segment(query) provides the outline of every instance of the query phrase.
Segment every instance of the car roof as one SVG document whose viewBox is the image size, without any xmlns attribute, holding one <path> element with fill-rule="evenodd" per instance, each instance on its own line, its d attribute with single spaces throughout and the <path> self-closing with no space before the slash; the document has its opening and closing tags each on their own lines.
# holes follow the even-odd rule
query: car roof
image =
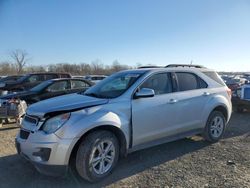
<svg viewBox="0 0 250 188">
<path fill-rule="evenodd" d="M 88 81 L 88 80 L 81 78 L 56 78 L 52 79 L 49 80 L 53 81 L 57 81 L 70 80 L 77 80 L 84 81 Z"/>
<path fill-rule="evenodd" d="M 86 77 L 107 77 L 107 75 L 86 75 Z"/>
<path fill-rule="evenodd" d="M 137 74 L 135 73 L 142 74 L 146 72 L 148 72 L 152 70 L 156 70 L 154 69 L 150 68 L 152 69 L 148 68 L 144 68 L 142 69 L 133 69 L 118 71 L 122 73 L 122 72 L 126 73 L 124 72 L 129 73 L 130 73 Z"/>
<path fill-rule="evenodd" d="M 71 75 L 69 73 L 57 72 L 40 72 L 36 73 L 29 73 L 25 75 L 39 75 L 52 74 L 57 74 L 61 75 L 59 74 Z"/>
<path fill-rule="evenodd" d="M 202 68 L 188 67 L 165 67 L 163 68 L 145 68 L 137 69 L 129 70 L 132 72 L 130 73 L 135 72 L 144 72 L 142 71 L 147 72 L 157 72 L 161 71 L 172 72 L 180 71 L 191 72 L 209 72 L 214 71 L 214 70 L 206 68 Z"/>
</svg>

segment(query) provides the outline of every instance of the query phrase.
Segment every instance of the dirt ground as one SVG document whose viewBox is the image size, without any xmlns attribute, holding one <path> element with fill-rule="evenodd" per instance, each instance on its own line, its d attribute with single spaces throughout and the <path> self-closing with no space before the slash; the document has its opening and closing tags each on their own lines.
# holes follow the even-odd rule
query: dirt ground
<svg viewBox="0 0 250 188">
<path fill-rule="evenodd" d="M 39 187 L 43 188 L 52 187 L 58 187 L 62 188 L 67 187 L 200 187 L 250 187 L 250 113 L 245 113 L 241 114 L 233 114 L 225 135 L 223 140 L 215 144 L 209 144 L 204 141 L 198 136 L 169 143 L 130 154 L 127 158 L 121 160 L 112 175 L 97 184 L 90 184 L 81 179 L 70 171 L 66 177 L 58 178 L 49 177 L 39 174 L 30 163 L 26 161 L 17 155 L 14 145 L 14 138 L 19 128 L 14 124 L 4 125 L 0 130 L 0 187 Z"/>
</svg>

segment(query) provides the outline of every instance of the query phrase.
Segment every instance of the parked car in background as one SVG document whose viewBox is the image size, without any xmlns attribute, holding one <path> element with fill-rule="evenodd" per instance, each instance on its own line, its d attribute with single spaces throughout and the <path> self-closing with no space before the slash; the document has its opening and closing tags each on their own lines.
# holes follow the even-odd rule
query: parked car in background
<svg viewBox="0 0 250 188">
<path fill-rule="evenodd" d="M 246 79 L 249 83 L 250 81 L 250 76 L 247 76 Z"/>
<path fill-rule="evenodd" d="M 12 83 L 16 81 L 22 77 L 24 75 L 12 75 L 10 76 L 3 76 L 0 80 L 0 86 L 3 86 L 9 83 L 9 82 Z M 8 91 L 4 90 L 3 91 L 0 87 L 0 96 L 8 93 Z"/>
<path fill-rule="evenodd" d="M 76 170 L 81 177 L 89 181 L 94 182 L 106 177 L 116 165 L 119 158 L 131 152 L 163 143 L 198 134 L 202 134 L 207 141 L 215 142 L 222 138 L 225 129 L 231 115 L 231 92 L 215 71 L 204 68 L 196 68 L 189 65 L 180 67 L 161 68 L 145 68 L 123 71 L 113 74 L 98 84 L 93 86 L 84 93 L 73 94 L 50 99 L 39 102 L 28 107 L 19 132 L 16 138 L 17 152 L 32 162 L 40 172 L 50 175 L 61 175 L 65 173 L 70 163 Z"/>
<path fill-rule="evenodd" d="M 0 83 L 12 81 L 16 81 L 24 75 L 12 75 L 10 76 L 5 76 L 0 79 Z"/>
<path fill-rule="evenodd" d="M 244 111 L 245 110 L 250 110 L 250 84 L 246 84 L 244 85 L 240 88 L 239 88 L 234 91 L 233 90 L 232 101 L 233 106 L 236 110 L 236 111 L 240 113 Z"/>
<path fill-rule="evenodd" d="M 85 76 L 85 78 L 86 79 L 96 84 L 97 83 L 102 80 L 106 78 L 108 76 L 102 75 L 89 75 Z"/>
<path fill-rule="evenodd" d="M 83 76 L 77 75 L 79 76 L 75 75 L 73 76 L 72 77 L 72 78 L 85 79 L 85 76 Z"/>
<path fill-rule="evenodd" d="M 245 75 L 240 75 L 240 74 L 238 75 L 222 75 L 221 77 L 224 81 L 226 84 L 232 91 L 237 89 L 241 87 L 241 85 L 245 84 L 248 81 Z"/>
<path fill-rule="evenodd" d="M 241 83 L 236 80 L 231 78 L 232 79 L 229 79 L 225 82 L 228 87 L 233 91 L 238 89 L 239 87 L 240 89 Z"/>
<path fill-rule="evenodd" d="M 242 77 L 244 76 L 236 76 L 235 78 L 234 76 L 234 81 L 240 84 L 241 85 L 242 85 L 248 80 L 245 78 Z"/>
<path fill-rule="evenodd" d="M 90 82 L 91 81 L 81 79 L 69 78 L 61 78 L 59 79 L 54 79 L 45 81 L 34 87 L 29 90 L 15 93 L 6 95 L 0 97 L 0 100 L 23 100 L 29 105 L 39 101 L 58 96 L 68 94 L 80 92 L 83 92 L 94 84 Z"/>
<path fill-rule="evenodd" d="M 58 78 L 71 78 L 71 75 L 66 73 L 30 73 L 32 74 L 27 74 L 23 76 L 17 80 L 8 82 L 0 83 L 0 90 L 5 90 L 11 92 L 15 92 L 24 91 L 30 89 L 35 86 L 46 80 L 48 80 Z"/>
</svg>

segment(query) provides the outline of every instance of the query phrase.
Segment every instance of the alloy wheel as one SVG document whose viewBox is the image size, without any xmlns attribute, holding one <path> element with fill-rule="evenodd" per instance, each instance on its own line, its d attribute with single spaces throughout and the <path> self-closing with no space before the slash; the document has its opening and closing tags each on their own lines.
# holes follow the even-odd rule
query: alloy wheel
<svg viewBox="0 0 250 188">
<path fill-rule="evenodd" d="M 101 175 L 107 172 L 112 166 L 114 161 L 115 155 L 115 148 L 113 142 L 109 140 L 105 140 L 100 142 L 92 149 L 90 160 L 90 165 L 91 165 L 93 169 L 96 174 Z"/>
<path fill-rule="evenodd" d="M 213 137 L 216 138 L 220 137 L 223 132 L 224 127 L 224 123 L 223 118 L 219 116 L 215 116 L 213 120 L 211 121 L 210 132 Z"/>
</svg>

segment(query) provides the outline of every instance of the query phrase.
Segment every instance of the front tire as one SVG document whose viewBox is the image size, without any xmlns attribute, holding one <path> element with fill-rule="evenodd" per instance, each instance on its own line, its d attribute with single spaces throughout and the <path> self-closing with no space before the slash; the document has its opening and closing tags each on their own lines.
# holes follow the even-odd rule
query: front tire
<svg viewBox="0 0 250 188">
<path fill-rule="evenodd" d="M 226 121 L 225 117 L 222 112 L 218 111 L 213 111 L 209 116 L 209 118 L 208 118 L 204 132 L 204 139 L 208 141 L 213 143 L 219 141 L 222 137 L 224 133 L 226 125 Z"/>
<path fill-rule="evenodd" d="M 110 174 L 117 162 L 119 157 L 119 146 L 118 141 L 116 137 L 112 132 L 102 130 L 104 131 L 98 131 L 91 133 L 83 140 L 78 149 L 76 156 L 76 169 L 79 175 L 84 179 L 88 181 L 93 182 L 99 181 Z"/>
</svg>

